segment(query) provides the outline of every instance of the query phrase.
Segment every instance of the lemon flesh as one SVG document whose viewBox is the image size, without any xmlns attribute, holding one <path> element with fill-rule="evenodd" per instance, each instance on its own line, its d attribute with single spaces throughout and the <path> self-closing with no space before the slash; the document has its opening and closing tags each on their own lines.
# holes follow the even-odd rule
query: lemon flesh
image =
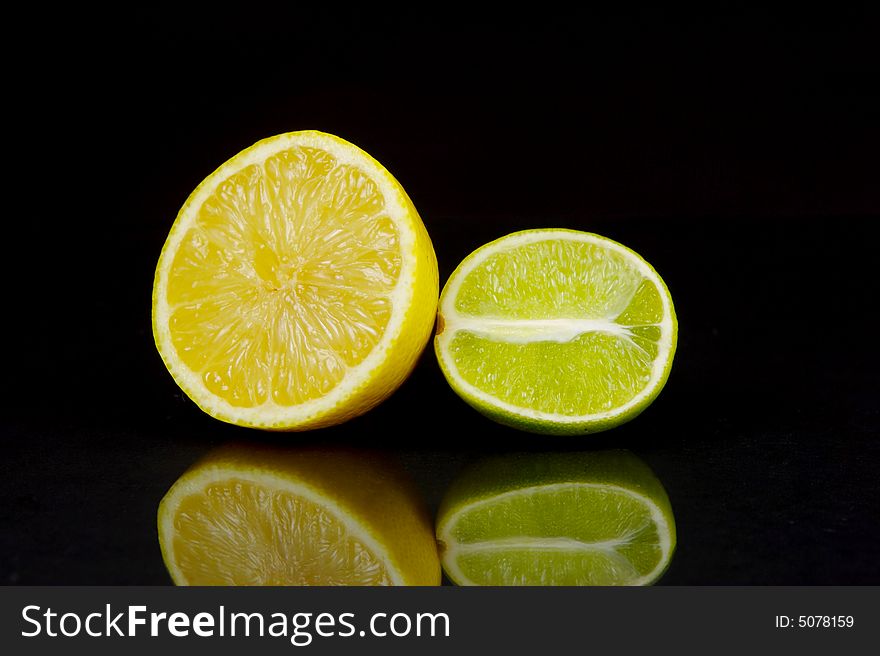
<svg viewBox="0 0 880 656">
<path fill-rule="evenodd" d="M 586 433 L 604 430 L 634 417 L 654 399 L 667 379 L 675 349 L 677 326 L 672 300 L 663 281 L 641 257 L 617 243 L 593 234 L 564 230 L 536 230 L 511 234 L 473 252 L 453 273 L 442 292 L 435 348 L 441 366 L 452 387 L 472 406 L 496 420 L 528 431 L 554 433 Z"/>
<path fill-rule="evenodd" d="M 653 472 L 633 454 L 621 450 L 595 453 L 530 454 L 492 459 L 477 464 L 455 481 L 442 502 L 436 535 L 443 546 L 442 566 L 453 581 L 463 585 L 644 585 L 656 581 L 668 565 L 675 547 L 675 526 L 669 499 Z"/>
<path fill-rule="evenodd" d="M 336 423 L 367 410 L 392 392 L 411 370 L 428 337 L 435 313 L 436 261 L 429 238 L 411 202 L 395 179 L 366 153 L 339 138 L 316 132 L 299 132 L 269 138 L 238 154 L 205 180 L 188 199 L 171 230 L 156 271 L 153 304 L 154 335 L 163 360 L 182 389 L 209 414 L 237 424 L 278 429 L 300 429 Z"/>
<path fill-rule="evenodd" d="M 159 540 L 169 572 L 177 585 L 430 585 L 439 584 L 439 562 L 430 521 L 416 490 L 397 467 L 375 455 L 336 449 L 284 450 L 253 445 L 226 447 L 211 454 L 180 478 L 162 500 L 158 514 Z"/>
</svg>

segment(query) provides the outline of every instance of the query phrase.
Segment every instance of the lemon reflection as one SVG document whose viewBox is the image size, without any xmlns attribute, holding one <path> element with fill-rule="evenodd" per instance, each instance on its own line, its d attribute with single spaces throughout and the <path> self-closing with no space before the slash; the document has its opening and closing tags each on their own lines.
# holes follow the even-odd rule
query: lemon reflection
<svg viewBox="0 0 880 656">
<path fill-rule="evenodd" d="M 158 514 L 159 541 L 168 571 L 177 585 L 438 585 L 440 569 L 430 518 L 411 481 L 396 463 L 376 453 L 337 448 L 295 448 L 235 443 L 213 451 L 177 480 L 160 503 Z"/>
</svg>

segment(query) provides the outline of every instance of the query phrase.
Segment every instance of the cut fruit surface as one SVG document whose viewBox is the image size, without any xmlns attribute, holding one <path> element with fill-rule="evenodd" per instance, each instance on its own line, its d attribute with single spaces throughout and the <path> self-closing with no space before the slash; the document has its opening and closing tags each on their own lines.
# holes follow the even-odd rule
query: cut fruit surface
<svg viewBox="0 0 880 656">
<path fill-rule="evenodd" d="M 455 481 L 441 505 L 436 535 L 443 548 L 442 563 L 447 575 L 460 585 L 644 585 L 656 581 L 668 565 L 675 547 L 675 524 L 667 495 L 650 469 L 632 454 L 621 450 L 595 453 L 527 454 L 486 460 L 472 468 Z"/>
<path fill-rule="evenodd" d="M 488 244 L 468 256 L 451 275 L 442 292 L 435 350 L 445 376 L 455 391 L 476 409 L 501 422 L 529 431 L 565 434 L 589 433 L 610 428 L 637 415 L 657 396 L 668 376 L 676 346 L 677 324 L 671 297 L 661 278 L 639 255 L 615 242 L 593 234 L 567 230 L 536 230 L 514 233 Z"/>
<path fill-rule="evenodd" d="M 376 161 L 352 144 L 320 132 L 297 132 L 269 138 L 236 155 L 207 178 L 187 200 L 174 223 L 157 266 L 153 295 L 153 328 L 158 349 L 177 383 L 203 410 L 220 419 L 242 425 L 276 429 L 302 429 L 336 423 L 362 413 L 389 395 L 407 377 L 429 336 L 434 321 L 437 291 L 437 265 L 431 242 L 414 207 L 398 182 Z"/>
<path fill-rule="evenodd" d="M 398 468 L 374 454 L 332 449 L 319 450 L 309 449 L 291 450 L 245 445 L 221 448 L 180 477 L 162 501 L 158 513 L 159 540 L 169 572 L 177 585 L 434 585 L 439 583 L 439 562 L 429 518 L 413 486 Z"/>
</svg>

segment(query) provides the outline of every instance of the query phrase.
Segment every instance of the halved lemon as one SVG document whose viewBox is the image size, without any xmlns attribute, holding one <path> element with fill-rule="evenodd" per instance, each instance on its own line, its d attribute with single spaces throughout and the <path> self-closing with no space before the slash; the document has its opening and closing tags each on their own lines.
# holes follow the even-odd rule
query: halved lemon
<svg viewBox="0 0 880 656">
<path fill-rule="evenodd" d="M 180 477 L 161 501 L 158 513 L 159 540 L 165 562 L 173 581 L 179 585 L 437 585 L 440 581 L 440 566 L 431 520 L 412 482 L 398 466 L 378 454 L 340 449 L 288 449 L 252 444 L 226 446 L 212 453 Z"/>
<path fill-rule="evenodd" d="M 435 319 L 438 290 L 437 262 L 428 234 L 410 199 L 392 175 L 367 153 L 337 137 L 311 130 L 269 137 L 233 157 L 204 180 L 181 208 L 158 261 L 153 290 L 153 328 L 156 345 L 170 373 L 184 392 L 208 414 L 233 424 L 270 429 L 299 430 L 338 423 L 366 411 L 391 394 L 411 371 L 427 341 Z"/>
</svg>

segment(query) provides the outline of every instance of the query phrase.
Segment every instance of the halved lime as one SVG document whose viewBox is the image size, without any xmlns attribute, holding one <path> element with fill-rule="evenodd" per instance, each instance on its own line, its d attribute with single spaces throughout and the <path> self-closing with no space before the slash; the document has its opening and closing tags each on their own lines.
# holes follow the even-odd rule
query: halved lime
<svg viewBox="0 0 880 656">
<path fill-rule="evenodd" d="M 437 537 L 442 549 L 442 565 L 449 578 L 458 585 L 646 585 L 655 582 L 668 567 L 677 542 L 671 504 L 661 483 L 646 464 L 627 450 L 589 453 L 523 454 L 490 459 L 473 466 L 454 482 L 442 502 L 438 516 Z"/>
<path fill-rule="evenodd" d="M 435 349 L 441 367 L 452 388 L 475 409 L 502 423 L 535 433 L 580 434 L 605 430 L 635 417 L 653 401 L 668 378 L 676 345 L 677 323 L 670 292 L 656 271 L 635 252 L 607 238 L 584 232 L 556 229 L 517 232 L 487 244 L 468 256 L 451 275 L 441 295 Z"/>
</svg>

